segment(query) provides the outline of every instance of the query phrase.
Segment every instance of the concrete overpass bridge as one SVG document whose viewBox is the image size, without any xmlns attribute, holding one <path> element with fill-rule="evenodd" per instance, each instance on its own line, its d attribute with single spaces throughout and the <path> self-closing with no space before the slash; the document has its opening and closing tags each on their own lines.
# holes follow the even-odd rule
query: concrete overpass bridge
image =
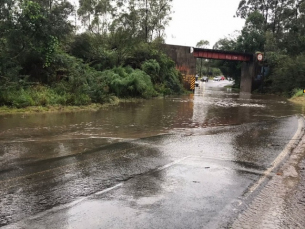
<svg viewBox="0 0 305 229">
<path fill-rule="evenodd" d="M 241 70 L 241 80 L 240 91 L 250 93 L 257 87 L 261 84 L 262 79 L 257 79 L 257 75 L 260 75 L 260 70 L 259 61 L 256 54 L 243 53 L 210 49 L 195 48 L 187 46 L 168 45 L 164 44 L 165 52 L 175 61 L 176 67 L 183 75 L 188 76 L 195 76 L 196 72 L 196 59 L 199 58 L 219 60 L 234 61 L 238 61 L 243 62 Z"/>
</svg>

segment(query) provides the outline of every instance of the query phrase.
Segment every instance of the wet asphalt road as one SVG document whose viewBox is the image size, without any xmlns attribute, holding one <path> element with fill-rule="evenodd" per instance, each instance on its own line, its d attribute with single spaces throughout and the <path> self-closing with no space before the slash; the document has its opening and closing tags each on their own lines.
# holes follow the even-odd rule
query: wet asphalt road
<svg viewBox="0 0 305 229">
<path fill-rule="evenodd" d="M 1 165 L 0 178 L 0 225 L 4 228 L 218 228 L 230 226 L 238 214 L 265 184 L 255 185 L 293 137 L 300 127 L 302 108 L 291 104 L 285 100 L 274 97 L 243 95 L 221 88 L 229 82 L 211 82 L 201 84 L 193 96 L 176 97 L 122 105 L 97 112 L 86 112 L 70 114 L 56 114 L 0 117 L 0 161 Z M 275 170 L 268 174 L 267 180 L 275 174 Z"/>
</svg>

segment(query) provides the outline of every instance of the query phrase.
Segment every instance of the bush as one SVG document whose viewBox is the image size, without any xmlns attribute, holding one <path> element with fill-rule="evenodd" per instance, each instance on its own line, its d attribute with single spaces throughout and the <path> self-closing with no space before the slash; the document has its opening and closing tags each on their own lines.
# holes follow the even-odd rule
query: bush
<svg viewBox="0 0 305 229">
<path fill-rule="evenodd" d="M 154 59 L 149 59 L 151 60 L 146 61 L 141 65 L 141 69 L 151 77 L 153 83 L 159 83 L 160 81 L 159 74 L 160 70 L 160 66 L 158 62 Z"/>
<path fill-rule="evenodd" d="M 182 76 L 180 72 L 175 68 L 175 62 L 171 60 L 168 56 L 161 52 L 156 52 L 154 57 L 159 57 L 155 60 L 157 60 L 160 66 L 160 82 L 156 83 L 163 84 L 170 90 L 165 90 L 167 95 L 168 94 L 182 94 L 183 92 L 183 88 L 181 83 L 182 81 Z"/>
<path fill-rule="evenodd" d="M 99 71 L 102 71 L 114 67 L 116 59 L 116 53 L 111 50 L 107 50 L 107 38 L 97 34 L 93 35 L 89 33 L 83 33 L 75 36 L 73 41 L 69 47 L 69 52 L 74 56 L 82 59 L 84 62 L 89 64 L 93 68 Z"/>
<path fill-rule="evenodd" d="M 272 82 L 271 87 L 272 91 L 276 93 L 282 93 L 288 96 L 292 96 L 294 92 L 293 90 L 296 88 L 305 88 L 305 55 L 300 55 L 296 57 L 290 57 L 286 56 L 286 58 L 281 58 L 276 65 L 272 74 L 271 77 Z"/>
<path fill-rule="evenodd" d="M 166 79 L 165 83 L 167 87 L 170 91 L 171 92 L 167 94 L 179 94 L 183 93 L 183 88 L 178 79 L 178 72 L 172 71 L 166 75 Z"/>
<path fill-rule="evenodd" d="M 8 71 L 8 65 L 1 67 L 7 71 L 1 71 L 1 75 L 10 73 L 9 77 L 0 75 L 0 105 L 14 106 L 19 108 L 29 106 L 68 105 L 86 105 L 92 103 L 103 103 L 113 101 L 114 96 L 121 97 L 133 97 L 150 98 L 159 94 L 177 94 L 183 92 L 181 81 L 181 75 L 175 68 L 175 63 L 163 53 L 146 43 L 142 43 L 133 49 L 131 59 L 135 61 L 132 67 L 126 62 L 124 66 L 119 66 L 107 70 L 99 71 L 85 63 L 83 61 L 64 52 L 59 48 L 53 53 L 50 61 L 50 65 L 44 68 L 40 80 L 30 75 L 24 76 L 20 75 L 20 72 L 26 73 L 31 71 L 31 69 L 24 69 L 19 72 L 20 67 L 13 68 Z M 80 50 L 84 53 L 89 54 L 84 50 Z M 37 71 L 35 74 L 39 75 Z M 81 52 L 77 54 L 81 55 Z"/>
<path fill-rule="evenodd" d="M 6 105 L 18 108 L 21 108 L 29 106 L 37 106 L 60 105 L 87 105 L 91 103 L 91 98 L 86 94 L 76 94 L 70 93 L 66 91 L 61 91 L 59 94 L 57 90 L 41 85 L 36 86 L 32 86 L 24 89 L 22 88 L 10 88 L 10 90 L 2 91 L 0 94 L 0 105 Z"/>
<path fill-rule="evenodd" d="M 304 96 L 304 94 L 303 89 L 299 89 L 297 88 L 293 90 L 292 93 L 293 96 L 291 97 L 300 97 Z"/>
<path fill-rule="evenodd" d="M 154 89 L 153 85 L 149 76 L 144 72 L 138 69 L 133 71 L 129 74 L 125 71 L 130 71 L 130 68 L 124 69 L 126 68 L 119 68 L 119 73 L 118 69 L 110 70 L 105 71 L 102 73 L 104 77 L 104 81 L 109 87 L 109 93 L 112 93 L 119 97 L 140 97 L 147 98 L 158 95 Z M 117 72 L 120 74 L 115 73 Z"/>
<path fill-rule="evenodd" d="M 141 69 L 150 76 L 155 88 L 159 93 L 174 94 L 179 94 L 183 93 L 182 83 L 182 78 L 178 71 L 176 70 L 175 66 L 175 62 L 169 58 L 166 54 L 160 51 L 159 43 L 140 43 L 135 46 L 130 54 L 129 58 L 125 60 L 125 65 L 129 65 L 136 69 L 138 68 Z"/>
</svg>

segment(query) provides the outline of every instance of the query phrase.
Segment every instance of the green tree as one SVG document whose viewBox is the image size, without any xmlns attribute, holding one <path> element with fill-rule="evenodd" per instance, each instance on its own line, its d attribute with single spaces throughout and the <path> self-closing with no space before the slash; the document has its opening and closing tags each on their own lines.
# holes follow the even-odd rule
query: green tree
<svg viewBox="0 0 305 229">
<path fill-rule="evenodd" d="M 108 32 L 108 28 L 110 24 L 110 18 L 114 13 L 115 9 L 112 5 L 110 0 L 79 0 L 79 8 L 77 11 L 78 14 L 81 19 L 83 26 L 88 30 L 95 33 L 100 34 L 104 34 Z"/>
<path fill-rule="evenodd" d="M 130 29 L 134 32 L 134 36 L 140 37 L 143 40 L 149 42 L 153 41 L 155 38 L 164 37 L 165 33 L 164 34 L 165 27 L 171 19 L 170 15 L 171 11 L 171 4 L 172 0 L 129 0 L 127 7 L 126 4 L 123 8 L 123 0 L 117 1 L 117 7 L 121 10 L 117 10 L 118 14 L 116 18 L 122 22 L 114 22 L 118 25 L 119 24 L 124 25 L 124 29 Z M 121 31 L 123 28 L 119 27 Z"/>
<path fill-rule="evenodd" d="M 240 83 L 241 67 L 241 63 L 233 61 L 218 60 L 214 62 L 215 67 L 218 67 L 221 71 L 226 77 L 231 77 L 235 79 L 235 87 L 239 87 Z M 236 36 L 238 37 L 232 36 L 221 39 L 217 42 L 214 44 L 213 48 L 215 49 L 227 51 L 241 51 L 238 48 L 237 41 L 241 34 L 240 34 Z"/>
<path fill-rule="evenodd" d="M 241 35 L 236 42 L 236 50 L 249 52 L 260 51 L 265 51 L 265 63 L 271 68 L 270 77 L 266 78 L 266 84 L 272 91 L 275 87 L 279 91 L 289 94 L 296 85 L 293 83 L 283 83 L 284 80 L 302 83 L 296 74 L 303 74 L 294 70 L 297 69 L 303 69 L 304 67 L 302 62 L 305 48 L 305 31 L 304 27 L 305 19 L 305 2 L 302 0 L 241 0 L 237 12 L 237 16 L 247 19 Z M 287 60 L 286 64 L 283 60 Z M 282 73 L 286 73 L 285 77 Z"/>
<path fill-rule="evenodd" d="M 205 40 L 199 40 L 201 41 L 197 42 L 196 47 L 201 48 L 206 48 L 210 45 L 209 41 Z"/>
<path fill-rule="evenodd" d="M 160 49 L 164 35 L 165 27 L 170 19 L 171 0 L 148 0 L 142 1 L 128 0 L 80 0 L 78 14 L 87 32 L 81 33 L 75 33 L 75 28 L 71 24 L 69 16 L 76 16 L 74 7 L 67 0 L 0 0 L 0 105 L 10 105 L 21 107 L 30 105 L 67 104 L 79 105 L 94 102 L 104 102 L 110 99 L 113 93 L 119 96 L 138 96 L 147 98 L 153 96 L 158 92 L 163 94 L 182 93 L 181 77 L 174 64 Z"/>
<path fill-rule="evenodd" d="M 1 31 L 0 37 L 1 41 L 1 51 L 0 55 L 2 68 L 1 75 L 7 75 L 11 65 L 15 62 L 17 66 L 20 66 L 18 73 L 14 71 L 15 77 L 18 75 L 30 75 L 31 79 L 47 82 L 50 74 L 51 73 L 47 71 L 53 59 L 53 55 L 55 51 L 59 46 L 59 42 L 64 40 L 67 34 L 68 34 L 72 31 L 72 27 L 67 19 L 73 8 L 70 3 L 64 1 L 56 4 L 41 5 L 38 1 L 15 1 L 13 5 L 7 4 L 1 5 L 1 11 L 3 12 L 2 19 L 0 23 Z"/>
<path fill-rule="evenodd" d="M 255 53 L 257 51 L 264 51 L 265 37 L 264 24 L 263 26 L 264 19 L 263 15 L 258 12 L 259 11 L 255 11 L 251 13 L 250 13 L 243 28 L 241 32 L 241 34 L 237 39 L 237 45 L 236 49 L 240 51 L 251 53 Z"/>
<path fill-rule="evenodd" d="M 209 41 L 205 40 L 199 40 L 201 41 L 197 42 L 196 47 L 201 48 L 206 48 L 210 45 Z M 199 76 L 201 77 L 202 74 L 203 60 L 202 58 L 199 58 L 200 60 L 200 65 Z M 208 66 L 209 66 L 209 60 L 206 60 L 205 62 L 207 66 Z M 209 67 L 208 67 L 207 68 L 206 74 L 209 75 Z M 196 61 L 198 64 L 198 58 L 197 61 Z"/>
</svg>

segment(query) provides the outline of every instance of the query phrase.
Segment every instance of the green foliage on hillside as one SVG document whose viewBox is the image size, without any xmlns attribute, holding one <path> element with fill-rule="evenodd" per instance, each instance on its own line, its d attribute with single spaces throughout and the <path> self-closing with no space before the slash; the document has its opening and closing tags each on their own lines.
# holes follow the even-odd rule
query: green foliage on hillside
<svg viewBox="0 0 305 229">
<path fill-rule="evenodd" d="M 284 0 L 280 1 L 274 0 L 265 1 L 257 0 L 241 0 L 236 13 L 239 17 L 246 19 L 245 25 L 240 33 L 234 36 L 221 39 L 215 44 L 214 48 L 226 50 L 251 53 L 260 52 L 264 52 L 264 66 L 270 67 L 269 73 L 264 79 L 264 91 L 274 93 L 279 93 L 291 96 L 296 88 L 305 88 L 305 61 L 304 57 L 305 53 L 305 2 L 302 0 Z M 240 64 L 233 62 L 229 62 L 219 61 L 217 65 L 225 74 L 235 77 L 237 84 L 240 80 Z"/>
<path fill-rule="evenodd" d="M 169 22 L 170 4 L 171 0 L 149 0 L 147 5 L 136 1 L 131 1 L 123 6 L 122 1 L 105 0 L 101 1 L 80 1 L 80 6 L 77 10 L 67 1 L 43 1 L 39 0 L 23 1 L 0 0 L 0 106 L 4 105 L 18 107 L 56 105 L 84 105 L 92 103 L 105 103 L 111 101 L 114 96 L 122 98 L 133 97 L 148 98 L 160 95 L 182 93 L 181 77 L 175 68 L 173 61 L 166 56 L 159 47 L 163 40 L 165 25 Z M 72 25 L 70 16 L 75 15 L 76 10 L 82 21 L 82 33 L 76 33 L 77 28 Z"/>
</svg>

